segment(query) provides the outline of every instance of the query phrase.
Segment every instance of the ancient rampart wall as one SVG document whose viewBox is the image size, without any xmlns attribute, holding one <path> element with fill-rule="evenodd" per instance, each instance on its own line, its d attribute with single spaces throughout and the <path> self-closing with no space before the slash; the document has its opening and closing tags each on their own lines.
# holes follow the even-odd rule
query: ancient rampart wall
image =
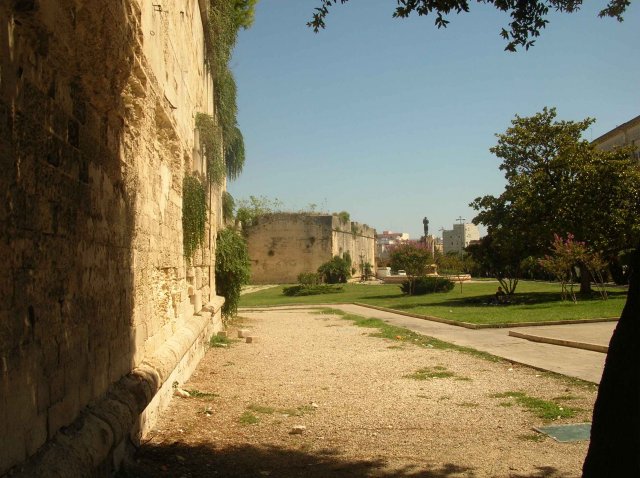
<svg viewBox="0 0 640 478">
<path fill-rule="evenodd" d="M 374 272 L 375 268 L 375 240 L 376 230 L 366 225 L 355 222 L 350 222 L 344 223 L 340 221 L 339 217 L 333 216 L 333 246 L 332 255 L 341 255 L 348 252 L 351 257 L 354 271 L 354 278 L 359 276 L 362 272 L 362 264 L 370 263 Z"/>
<path fill-rule="evenodd" d="M 246 230 L 249 255 L 251 262 L 251 283 L 259 284 L 272 283 L 295 283 L 299 273 L 315 272 L 319 265 L 331 258 L 332 243 L 331 222 L 331 216 L 278 213 L 259 217 L 254 225 Z"/>
<path fill-rule="evenodd" d="M 375 240 L 375 230 L 357 223 L 347 221 L 342 223 L 337 216 L 329 215 L 294 213 L 279 213 L 259 217 L 254 225 L 246 229 L 248 248 L 251 261 L 251 282 L 256 284 L 277 283 L 295 283 L 300 273 L 316 272 L 319 266 L 336 255 L 342 256 L 347 251 L 351 256 L 356 273 L 360 274 L 360 260 L 374 264 Z"/>
<path fill-rule="evenodd" d="M 26 476 L 80 476 L 90 467 L 106 474 L 122 455 L 129 436 L 137 440 L 152 424 L 158 407 L 169 399 L 172 381 L 184 381 L 202 355 L 209 335 L 219 328 L 221 299 L 214 296 L 212 263 L 216 229 L 220 220 L 220 190 L 212 190 L 210 224 L 206 243 L 188 267 L 182 253 L 182 181 L 186 170 L 202 168 L 194 135 L 195 112 L 211 113 L 211 81 L 204 66 L 201 3 L 196 0 L 55 0 L 9 0 L 0 2 L 0 302 L 0 476 L 12 467 Z"/>
</svg>

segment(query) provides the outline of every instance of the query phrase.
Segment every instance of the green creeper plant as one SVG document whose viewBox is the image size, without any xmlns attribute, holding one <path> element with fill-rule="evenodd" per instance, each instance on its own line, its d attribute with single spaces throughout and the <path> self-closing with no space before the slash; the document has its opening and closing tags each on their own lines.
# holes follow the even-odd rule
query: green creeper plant
<svg viewBox="0 0 640 478">
<path fill-rule="evenodd" d="M 250 276 L 250 261 L 247 248 L 247 244 L 242 236 L 232 229 L 228 228 L 219 231 L 217 239 L 215 269 L 216 285 L 216 293 L 226 298 L 222 310 L 223 316 L 227 318 L 232 317 L 236 314 L 240 296 L 241 287 L 249 282 Z"/>
<path fill-rule="evenodd" d="M 207 213 L 206 190 L 204 185 L 200 179 L 195 175 L 187 174 L 183 180 L 183 213 L 182 217 L 183 235 L 183 245 L 185 257 L 190 260 L 197 248 L 203 244 L 205 236 Z"/>
<path fill-rule="evenodd" d="M 232 195 L 228 191 L 224 191 L 222 195 L 222 209 L 223 219 L 225 223 L 233 219 L 233 217 L 235 206 L 235 201 Z"/>
</svg>

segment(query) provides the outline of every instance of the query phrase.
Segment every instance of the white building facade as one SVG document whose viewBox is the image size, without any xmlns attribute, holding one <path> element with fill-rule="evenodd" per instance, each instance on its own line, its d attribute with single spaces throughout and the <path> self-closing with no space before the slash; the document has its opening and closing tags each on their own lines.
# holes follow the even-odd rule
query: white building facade
<svg viewBox="0 0 640 478">
<path fill-rule="evenodd" d="M 443 252 L 446 254 L 452 252 L 462 253 L 467 246 L 473 241 L 476 241 L 480 239 L 480 235 L 478 227 L 473 224 L 454 224 L 452 230 L 443 230 Z"/>
</svg>

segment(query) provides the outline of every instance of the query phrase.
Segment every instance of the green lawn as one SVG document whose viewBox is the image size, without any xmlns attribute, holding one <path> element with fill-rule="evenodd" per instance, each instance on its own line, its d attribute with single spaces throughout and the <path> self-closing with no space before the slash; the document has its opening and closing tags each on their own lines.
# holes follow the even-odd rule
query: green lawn
<svg viewBox="0 0 640 478">
<path fill-rule="evenodd" d="M 401 293 L 398 285 L 379 285 L 347 284 L 341 293 L 301 297 L 287 297 L 282 294 L 282 286 L 243 295 L 240 302 L 240 307 L 285 305 L 298 304 L 323 304 L 359 302 L 422 315 L 428 315 L 458 321 L 479 324 L 489 324 L 558 321 L 612 317 L 618 317 L 624 305 L 627 292 L 621 288 L 610 288 L 609 293 L 609 300 L 603 301 L 595 293 L 592 299 L 579 299 L 577 304 L 561 300 L 559 284 L 525 281 L 519 283 L 511 305 L 489 305 L 498 286 L 497 282 L 483 282 L 464 284 L 461 293 L 459 284 L 452 292 L 413 296 L 405 296 Z"/>
</svg>

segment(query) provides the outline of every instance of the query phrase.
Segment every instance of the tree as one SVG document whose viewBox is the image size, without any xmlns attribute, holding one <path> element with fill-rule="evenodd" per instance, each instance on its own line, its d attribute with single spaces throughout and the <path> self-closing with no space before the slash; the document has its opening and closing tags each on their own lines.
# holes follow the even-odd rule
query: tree
<svg viewBox="0 0 640 478">
<path fill-rule="evenodd" d="M 582 121 L 556 121 L 556 109 L 545 109 L 531 117 L 516 117 L 505 133 L 498 135 L 498 143 L 490 151 L 503 160 L 500 169 L 504 171 L 507 183 L 504 192 L 499 197 L 489 196 L 478 198 L 470 205 L 479 211 L 473 222 L 486 224 L 488 232 L 502 248 L 510 244 L 521 252 L 520 260 L 528 256 L 541 257 L 547 252 L 555 234 L 573 234 L 576 241 L 583 242 L 591 252 L 597 252 L 607 259 L 615 257 L 620 251 L 631 247 L 636 237 L 640 236 L 640 172 L 629 155 L 629 150 L 621 148 L 612 152 L 599 151 L 581 136 L 595 120 L 588 118 Z M 590 275 L 585 264 L 580 264 L 582 281 L 581 292 L 590 292 Z"/>
<path fill-rule="evenodd" d="M 236 220 L 236 224 L 241 224 L 244 229 L 254 224 L 257 218 L 263 215 L 270 214 L 275 212 L 281 210 L 282 204 L 278 199 L 271 199 L 264 196 L 257 197 L 252 195 L 247 199 L 240 200 L 237 205 Z"/>
<path fill-rule="evenodd" d="M 236 314 L 240 296 L 241 287 L 249 282 L 250 276 L 250 261 L 248 253 L 247 245 L 243 237 L 230 228 L 226 228 L 218 232 L 215 257 L 215 265 L 216 293 L 226 298 L 222 310 L 223 317 L 231 317 Z"/>
<path fill-rule="evenodd" d="M 344 257 L 334 256 L 331 260 L 324 263 L 318 268 L 318 272 L 322 278 L 323 282 L 330 284 L 342 283 L 346 283 L 351 276 L 351 257 L 345 252 Z"/>
<path fill-rule="evenodd" d="M 427 267 L 432 263 L 433 257 L 429 249 L 423 244 L 404 243 L 393 247 L 390 254 L 390 260 L 391 268 L 395 270 L 405 270 L 409 281 L 409 295 L 413 294 L 414 286 L 416 278 L 426 275 Z"/>
<path fill-rule="evenodd" d="M 631 271 L 627 301 L 610 342 L 603 374 L 594 408 L 590 444 L 583 468 L 583 477 L 588 478 L 640 476 L 640 349 L 638 345 L 640 341 L 640 242 L 630 258 Z"/>
<path fill-rule="evenodd" d="M 500 34 L 508 43 L 504 50 L 515 52 L 518 47 L 528 48 L 534 45 L 535 40 L 548 23 L 547 16 L 550 10 L 570 13 L 578 10 L 582 4 L 582 0 L 528 0 L 524 1 L 510 0 L 477 0 L 477 3 L 491 4 L 497 9 L 510 15 L 511 19 L 507 29 L 502 28 Z M 470 0 L 397 0 L 397 5 L 393 14 L 394 18 L 406 18 L 414 13 L 421 16 L 435 15 L 435 25 L 439 28 L 446 27 L 449 22 L 445 17 L 453 12 L 457 14 L 470 12 Z M 325 28 L 325 20 L 329 12 L 329 8 L 339 3 L 344 5 L 349 0 L 322 0 L 321 5 L 315 9 L 312 19 L 306 24 L 316 32 Z M 610 0 L 600 12 L 599 17 L 612 17 L 622 22 L 624 13 L 630 4 L 630 0 Z"/>
<path fill-rule="evenodd" d="M 561 284 L 561 290 L 562 300 L 566 300 L 569 295 L 575 304 L 576 298 L 573 288 L 576 268 L 581 265 L 594 277 L 598 278 L 599 290 L 604 300 L 607 298 L 606 290 L 603 283 L 602 276 L 600 271 L 604 268 L 605 264 L 597 253 L 591 253 L 586 247 L 584 243 L 574 240 L 573 234 L 568 234 L 566 240 L 559 235 L 555 235 L 552 247 L 552 254 L 539 259 L 539 264 L 548 272 L 554 276 Z"/>
<path fill-rule="evenodd" d="M 523 252 L 522 243 L 512 237 L 506 237 L 499 231 L 485 236 L 477 243 L 467 247 L 468 252 L 481 269 L 487 272 L 492 276 L 497 278 L 501 286 L 507 295 L 513 295 L 521 277 Z"/>
</svg>

